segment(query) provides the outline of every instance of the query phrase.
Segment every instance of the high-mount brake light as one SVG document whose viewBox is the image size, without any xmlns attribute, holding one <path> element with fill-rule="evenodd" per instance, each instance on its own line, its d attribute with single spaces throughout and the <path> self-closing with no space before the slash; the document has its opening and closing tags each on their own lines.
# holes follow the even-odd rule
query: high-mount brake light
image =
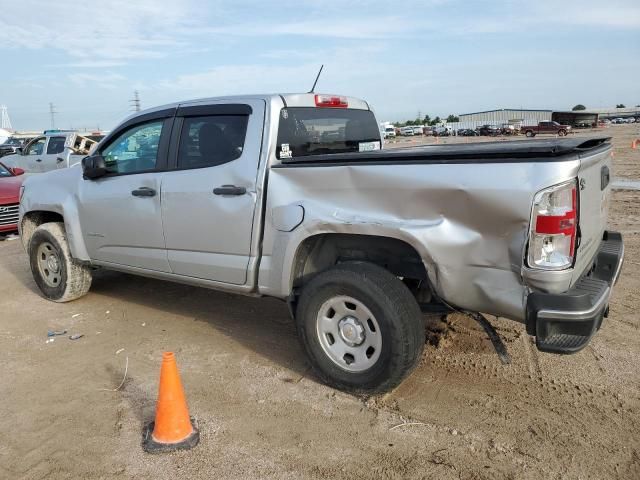
<svg viewBox="0 0 640 480">
<path fill-rule="evenodd" d="M 528 253 L 528 267 L 550 270 L 559 270 L 569 268 L 573 265 L 575 252 L 578 221 L 577 212 L 577 189 L 576 180 L 540 191 L 535 196 L 532 214 Z"/>
<path fill-rule="evenodd" d="M 343 96 L 321 95 L 315 94 L 315 103 L 317 107 L 340 108 L 348 108 L 348 103 L 347 98 Z"/>
</svg>

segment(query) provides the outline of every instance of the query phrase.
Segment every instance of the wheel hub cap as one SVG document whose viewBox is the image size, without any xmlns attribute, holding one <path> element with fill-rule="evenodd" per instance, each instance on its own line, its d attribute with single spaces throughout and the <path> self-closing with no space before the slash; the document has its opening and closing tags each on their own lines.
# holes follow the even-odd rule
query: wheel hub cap
<svg viewBox="0 0 640 480">
<path fill-rule="evenodd" d="M 48 257 L 47 261 L 47 265 L 49 269 L 52 273 L 58 273 L 59 269 L 59 263 L 57 258 L 53 255 L 52 255 Z"/>
<path fill-rule="evenodd" d="M 57 251 L 51 243 L 45 242 L 37 248 L 37 265 L 40 276 L 47 286 L 52 287 L 58 287 L 62 280 L 62 265 Z"/>
<path fill-rule="evenodd" d="M 331 361 L 342 369 L 353 373 L 365 371 L 373 367 L 380 357 L 382 350 L 382 334 L 379 323 L 369 308 L 361 301 L 350 296 L 340 295 L 328 299 L 321 305 L 317 315 L 316 326 L 317 338 L 323 351 Z"/>
<path fill-rule="evenodd" d="M 344 342 L 351 346 L 357 346 L 362 344 L 365 339 L 365 330 L 361 323 L 355 318 L 351 316 L 346 316 L 338 322 L 339 332 Z"/>
</svg>

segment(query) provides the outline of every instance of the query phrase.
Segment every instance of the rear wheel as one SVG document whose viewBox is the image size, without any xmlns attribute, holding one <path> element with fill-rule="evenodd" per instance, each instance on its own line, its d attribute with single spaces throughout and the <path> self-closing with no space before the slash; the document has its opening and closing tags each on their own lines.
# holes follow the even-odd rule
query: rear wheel
<svg viewBox="0 0 640 480">
<path fill-rule="evenodd" d="M 317 275 L 303 290 L 297 310 L 296 318 L 299 336 L 314 369 L 323 381 L 336 388 L 351 392 L 379 392 L 388 390 L 399 384 L 417 364 L 423 351 L 425 339 L 425 327 L 418 304 L 406 286 L 396 277 L 386 270 L 373 264 L 354 262 L 339 265 Z"/>
<path fill-rule="evenodd" d="M 534 132 L 530 130 L 527 130 L 525 133 L 526 137 L 534 137 Z"/>
<path fill-rule="evenodd" d="M 41 224 L 34 232 L 29 242 L 29 254 L 31 271 L 35 281 L 42 293 L 47 299 L 57 302 L 68 302 L 84 296 L 90 289 L 92 277 L 89 267 L 72 258 L 63 224 L 59 222 Z"/>
</svg>

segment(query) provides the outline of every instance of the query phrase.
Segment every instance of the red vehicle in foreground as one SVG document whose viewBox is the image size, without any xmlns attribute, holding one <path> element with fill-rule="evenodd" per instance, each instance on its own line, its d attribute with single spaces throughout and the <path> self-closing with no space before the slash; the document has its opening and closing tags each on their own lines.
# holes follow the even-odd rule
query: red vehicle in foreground
<svg viewBox="0 0 640 480">
<path fill-rule="evenodd" d="M 23 182 L 23 178 L 24 170 L 17 168 L 9 168 L 0 162 L 0 233 L 18 231 L 17 225 L 19 213 L 19 196 L 20 188 Z"/>
</svg>

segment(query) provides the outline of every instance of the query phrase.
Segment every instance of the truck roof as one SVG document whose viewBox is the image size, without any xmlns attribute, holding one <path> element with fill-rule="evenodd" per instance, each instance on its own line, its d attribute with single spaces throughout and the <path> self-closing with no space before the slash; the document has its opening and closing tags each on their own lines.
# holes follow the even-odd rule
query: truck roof
<svg viewBox="0 0 640 480">
<path fill-rule="evenodd" d="M 237 95 L 213 97 L 202 98 L 182 101 L 162 105 L 143 110 L 127 117 L 122 121 L 127 121 L 138 116 L 163 110 L 184 106 L 199 105 L 223 101 L 263 100 L 269 103 L 273 103 L 290 107 L 316 107 L 315 100 L 315 95 L 323 95 L 338 96 L 346 99 L 349 109 L 371 110 L 369 104 L 364 100 L 352 97 L 342 95 L 321 93 L 273 93 L 269 94 L 257 94 Z"/>
</svg>

